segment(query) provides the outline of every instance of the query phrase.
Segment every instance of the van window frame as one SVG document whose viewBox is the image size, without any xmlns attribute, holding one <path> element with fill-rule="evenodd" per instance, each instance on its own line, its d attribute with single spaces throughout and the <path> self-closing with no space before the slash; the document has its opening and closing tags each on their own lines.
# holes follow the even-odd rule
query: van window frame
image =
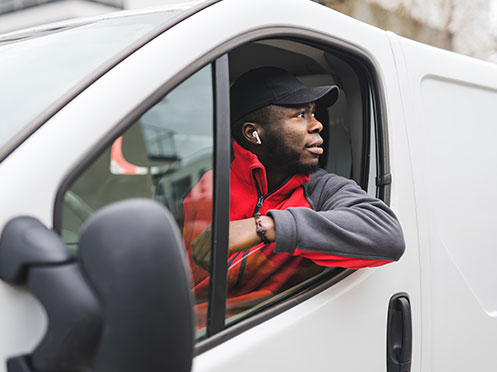
<svg viewBox="0 0 497 372">
<path fill-rule="evenodd" d="M 229 170 L 231 156 L 224 156 L 230 151 L 231 143 L 229 136 L 230 127 L 229 122 L 229 75 L 227 61 L 227 52 L 244 44 L 264 39 L 288 39 L 310 45 L 323 50 L 328 50 L 357 65 L 365 74 L 365 87 L 371 95 L 372 107 L 368 107 L 365 111 L 373 115 L 376 137 L 376 195 L 386 203 L 390 203 L 390 188 L 391 178 L 389 164 L 386 107 L 380 75 L 373 59 L 363 51 L 340 40 L 313 31 L 286 27 L 273 27 L 255 30 L 233 38 L 193 62 L 136 106 L 128 116 L 120 121 L 112 130 L 87 152 L 88 156 L 72 169 L 58 189 L 53 207 L 53 225 L 56 232 L 61 235 L 62 215 L 62 206 L 65 193 L 74 181 L 98 156 L 116 138 L 132 125 L 145 112 L 187 78 L 209 63 L 213 63 L 213 81 L 215 89 L 214 116 L 214 159 L 213 168 L 215 176 L 217 167 Z M 195 344 L 195 356 L 200 354 L 273 317 L 291 308 L 330 287 L 356 271 L 349 269 L 342 269 L 336 274 L 313 283 L 300 292 L 275 304 L 259 313 L 252 315 L 229 327 L 224 327 L 225 318 L 226 278 L 227 262 L 223 257 L 227 256 L 228 246 L 229 196 L 229 171 L 216 180 L 214 187 L 213 221 L 224 213 L 224 223 L 217 222 L 213 228 L 213 246 L 220 252 L 212 261 L 211 290 L 209 295 L 208 326 L 207 333 L 209 337 Z M 361 179 L 367 180 L 367 174 L 362 174 Z M 368 151 L 364 151 L 364 158 L 368 158 Z M 366 99 L 364 104 L 368 105 L 370 99 Z M 369 140 L 364 143 L 369 147 Z"/>
<path fill-rule="evenodd" d="M 230 112 L 228 54 L 224 54 L 215 61 L 213 70 L 214 94 L 214 126 L 213 130 L 214 140 L 214 150 L 213 169 L 214 173 L 212 218 L 213 224 L 213 232 L 211 246 L 211 259 L 208 306 L 206 330 L 207 339 L 225 328 L 225 322 L 227 286 L 229 227 L 230 207 L 230 153 L 231 149 L 230 134 Z"/>
<path fill-rule="evenodd" d="M 363 109 L 365 122 L 370 123 L 373 117 L 374 126 L 376 149 L 376 196 L 388 205 L 390 204 L 390 189 L 391 179 L 388 152 L 387 124 L 386 107 L 380 75 L 373 59 L 360 49 L 330 37 L 312 31 L 285 27 L 274 27 L 256 30 L 234 38 L 220 46 L 217 50 L 226 54 L 233 49 L 248 43 L 266 39 L 287 39 L 309 45 L 326 51 L 330 50 L 365 73 L 364 82 L 361 78 L 361 87 L 364 91 Z M 235 324 L 216 332 L 211 332 L 208 338 L 199 342 L 195 346 L 195 355 L 198 355 L 287 310 L 325 290 L 353 273 L 354 269 L 341 269 L 338 273 L 313 283 L 308 287 L 300 292 L 287 298 L 260 312 L 252 315 Z M 363 152 L 363 161 L 369 161 L 369 131 L 365 131 L 364 146 L 367 146 L 367 150 Z M 361 183 L 366 185 L 368 178 L 368 166 L 366 170 L 361 176 Z M 213 282 L 219 281 L 219 277 L 211 276 Z M 368 106 L 371 100 L 372 107 Z"/>
</svg>

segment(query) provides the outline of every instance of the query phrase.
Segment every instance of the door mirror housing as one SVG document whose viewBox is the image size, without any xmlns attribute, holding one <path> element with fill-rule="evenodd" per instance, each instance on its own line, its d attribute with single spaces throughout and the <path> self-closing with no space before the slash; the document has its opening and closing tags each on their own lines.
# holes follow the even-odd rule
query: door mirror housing
<svg viewBox="0 0 497 372">
<path fill-rule="evenodd" d="M 132 199 L 112 204 L 95 213 L 83 227 L 80 238 L 78 259 L 73 258 L 58 236 L 35 219 L 28 217 L 15 218 L 6 225 L 0 240 L 0 277 L 11 284 L 25 284 L 46 310 L 49 324 L 45 337 L 31 354 L 14 357 L 8 360 L 8 372 L 54 371 L 132 372 L 145 371 L 190 371 L 193 354 L 194 335 L 193 306 L 189 274 L 184 247 L 174 220 L 164 207 L 149 199 Z"/>
</svg>

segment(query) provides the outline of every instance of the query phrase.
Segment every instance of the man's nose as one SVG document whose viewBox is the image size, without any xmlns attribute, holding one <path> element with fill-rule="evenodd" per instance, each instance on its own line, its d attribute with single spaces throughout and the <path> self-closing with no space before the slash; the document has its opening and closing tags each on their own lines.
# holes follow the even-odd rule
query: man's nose
<svg viewBox="0 0 497 372">
<path fill-rule="evenodd" d="M 313 116 L 309 123 L 309 129 L 308 129 L 310 133 L 320 133 L 323 129 L 323 124 L 318 120 L 314 117 Z"/>
</svg>

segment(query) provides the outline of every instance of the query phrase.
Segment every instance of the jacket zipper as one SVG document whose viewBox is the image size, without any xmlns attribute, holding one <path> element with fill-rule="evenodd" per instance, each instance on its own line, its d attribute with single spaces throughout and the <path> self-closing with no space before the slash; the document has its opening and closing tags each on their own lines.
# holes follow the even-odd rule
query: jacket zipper
<svg viewBox="0 0 497 372">
<path fill-rule="evenodd" d="M 263 204 L 265 197 L 266 196 L 260 195 L 258 196 L 258 200 L 255 207 L 253 214 L 254 217 L 255 215 L 255 214 L 259 212 L 263 205 Z"/>
<path fill-rule="evenodd" d="M 263 196 L 260 190 L 257 181 L 255 182 L 258 196 L 258 199 L 256 205 L 254 209 L 253 216 L 257 213 L 259 212 L 263 205 L 264 200 L 271 195 L 279 190 L 282 187 L 280 187 L 273 191 Z M 286 182 L 281 185 L 283 185 L 287 182 L 285 181 Z"/>
<path fill-rule="evenodd" d="M 253 212 L 252 216 L 256 216 L 254 215 L 259 212 L 263 205 L 263 203 L 267 195 L 265 197 L 261 192 L 256 179 L 255 182 L 258 198 L 256 205 Z"/>
<path fill-rule="evenodd" d="M 244 252 L 242 257 L 240 261 L 241 262 L 238 275 L 237 281 L 234 286 L 233 288 L 237 288 L 240 284 L 242 281 L 246 265 L 246 262 L 250 249 L 249 249 Z M 271 194 L 265 195 L 267 196 L 261 195 L 261 193 L 258 185 L 256 181 L 256 186 L 258 195 L 258 199 L 256 205 L 254 209 L 253 216 L 255 216 L 255 214 L 259 212 L 263 205 L 263 203 L 266 197 L 270 195 Z"/>
<path fill-rule="evenodd" d="M 287 179 L 275 190 L 271 192 L 266 195 L 262 195 L 258 185 L 257 180 L 255 180 L 256 190 L 257 188 L 258 199 L 256 205 L 254 209 L 253 216 L 260 211 L 263 205 L 264 200 L 272 194 L 278 191 L 289 179 Z M 249 249 L 244 252 L 242 257 L 238 276 L 237 281 L 233 288 L 237 288 L 240 284 L 242 280 L 243 276 L 245 270 L 246 262 L 250 249 Z"/>
</svg>

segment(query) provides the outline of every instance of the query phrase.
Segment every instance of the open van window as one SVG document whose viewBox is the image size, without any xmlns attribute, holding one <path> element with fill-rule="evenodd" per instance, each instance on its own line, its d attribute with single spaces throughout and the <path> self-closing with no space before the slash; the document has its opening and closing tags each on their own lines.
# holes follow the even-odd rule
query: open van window
<svg viewBox="0 0 497 372">
<path fill-rule="evenodd" d="M 370 117 L 372 108 L 369 101 L 369 93 L 368 82 L 363 80 L 363 72 L 357 70 L 345 59 L 339 57 L 332 53 L 301 42 L 285 39 L 267 39 L 245 44 L 229 53 L 230 69 L 230 80 L 233 81 L 246 71 L 263 66 L 274 66 L 283 68 L 292 73 L 307 86 L 334 85 L 340 86 L 340 95 L 338 100 L 331 108 L 318 111 L 315 115 L 323 123 L 324 128 L 321 134 L 325 141 L 324 145 L 325 153 L 320 160 L 320 166 L 329 172 L 353 179 L 365 189 L 367 185 L 367 177 L 369 170 L 369 164 L 367 160 L 369 156 Z"/>
<path fill-rule="evenodd" d="M 317 107 L 316 118 L 321 122 L 324 154 L 320 157 L 319 168 L 353 180 L 372 196 L 378 195 L 375 176 L 381 172 L 383 156 L 375 151 L 381 148 L 381 131 L 378 130 L 381 106 L 378 102 L 379 87 L 375 86 L 371 72 L 357 55 L 342 49 L 331 49 L 305 40 L 275 37 L 255 40 L 235 47 L 212 63 L 183 78 L 180 83 L 166 92 L 158 99 L 140 104 L 138 116 L 125 120 L 120 128 L 99 145 L 99 149 L 76 170 L 60 192 L 62 204 L 55 207 L 62 223 L 58 227 L 67 243 L 77 252 L 77 235 L 84 221 L 95 211 L 103 206 L 121 199 L 140 197 L 153 199 L 164 205 L 171 211 L 182 234 L 194 279 L 194 292 L 196 300 L 198 353 L 211 347 L 220 340 L 212 336 L 222 331 L 231 337 L 248 328 L 293 306 L 332 285 L 352 272 L 341 267 L 320 266 L 307 258 L 298 275 L 285 281 L 271 292 L 258 291 L 257 286 L 241 294 L 247 301 L 239 302 L 236 277 L 242 277 L 246 269 L 257 276 L 257 269 L 247 268 L 248 256 L 242 254 L 224 264 L 227 276 L 218 274 L 222 271 L 202 270 L 192 257 L 191 249 L 195 231 L 201 232 L 210 227 L 219 233 L 215 220 L 223 214 L 228 225 L 229 205 L 216 203 L 215 191 L 216 177 L 227 180 L 216 167 L 219 161 L 228 163 L 231 159 L 219 155 L 222 144 L 219 132 L 224 130 L 218 120 L 227 114 L 228 101 L 219 107 L 219 90 L 225 89 L 244 73 L 257 67 L 272 66 L 286 70 L 308 87 L 337 85 L 340 89 L 340 96 L 331 108 Z M 211 254 L 227 250 L 227 236 L 226 243 L 209 244 Z M 227 287 L 227 292 L 219 291 L 214 295 L 212 289 L 220 284 Z M 229 194 L 231 186 L 227 183 L 222 186 L 223 193 Z M 225 60 L 225 70 L 216 67 L 219 60 Z M 219 81 L 224 81 L 225 85 L 220 87 Z"/>
<path fill-rule="evenodd" d="M 244 73 L 255 68 L 267 66 L 282 68 L 296 76 L 301 82 L 308 86 L 338 85 L 340 89 L 340 95 L 337 102 L 331 108 L 317 107 L 316 118 L 324 125 L 321 134 L 324 140 L 324 155 L 321 156 L 319 166 L 327 171 L 353 180 L 372 195 L 376 196 L 376 154 L 370 154 L 376 147 L 375 128 L 371 79 L 367 79 L 367 72 L 349 56 L 299 41 L 283 38 L 259 40 L 245 44 L 229 52 L 229 68 L 231 84 Z M 236 264 L 243 265 L 244 258 L 231 261 L 228 270 L 228 290 L 226 324 L 229 326 L 282 302 L 295 295 L 304 293 L 319 283 L 331 282 L 331 278 L 338 278 L 339 274 L 348 271 L 338 267 L 325 267 L 315 264 L 308 260 L 305 274 L 296 277 L 269 295 L 265 292 L 258 300 L 254 290 L 250 299 L 251 306 L 243 306 L 235 299 L 237 290 L 230 287 L 230 272 Z"/>
</svg>

